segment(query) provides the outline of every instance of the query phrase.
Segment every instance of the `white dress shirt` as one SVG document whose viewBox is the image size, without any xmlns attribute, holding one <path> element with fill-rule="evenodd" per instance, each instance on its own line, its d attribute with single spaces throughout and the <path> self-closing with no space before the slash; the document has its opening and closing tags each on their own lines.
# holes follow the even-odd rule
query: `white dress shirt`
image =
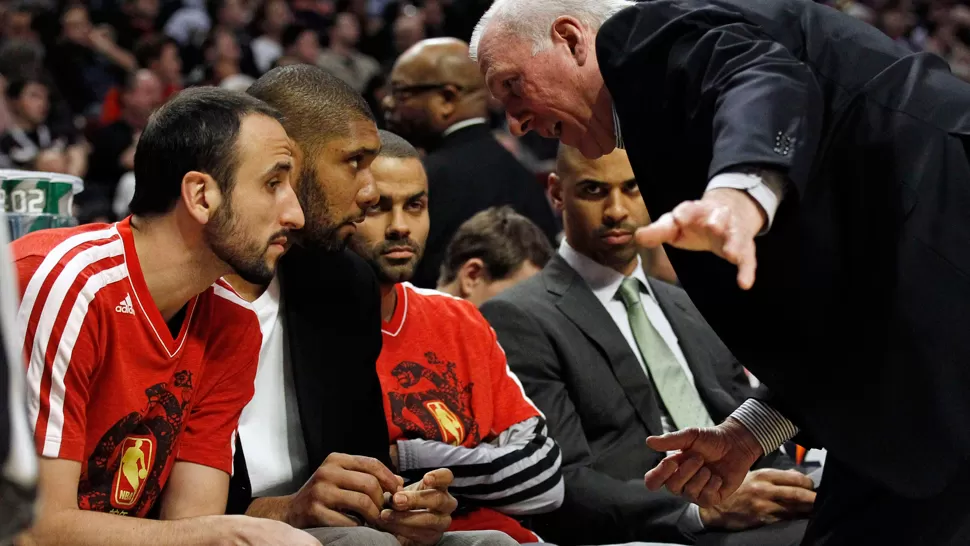
<svg viewBox="0 0 970 546">
<path fill-rule="evenodd" d="M 252 304 L 259 319 L 262 341 L 253 397 L 243 410 L 239 420 L 238 433 L 246 459 L 253 497 L 287 495 L 300 488 L 309 474 L 306 449 L 301 427 L 291 366 L 280 307 L 280 287 L 278 279 L 274 278 L 267 290 Z"/>
<path fill-rule="evenodd" d="M 450 126 L 442 132 L 442 137 L 446 137 L 455 132 L 466 127 L 477 125 L 483 125 L 487 123 L 487 119 L 483 117 L 476 118 L 471 118 L 456 123 Z"/>
</svg>

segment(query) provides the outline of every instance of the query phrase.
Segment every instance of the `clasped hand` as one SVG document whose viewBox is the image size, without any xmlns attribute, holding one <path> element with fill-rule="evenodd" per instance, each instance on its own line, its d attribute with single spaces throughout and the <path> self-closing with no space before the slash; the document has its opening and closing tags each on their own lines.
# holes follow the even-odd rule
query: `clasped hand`
<svg viewBox="0 0 970 546">
<path fill-rule="evenodd" d="M 330 455 L 301 489 L 290 498 L 285 520 L 297 528 L 307 528 L 323 526 L 340 527 L 356 526 L 364 523 L 395 535 L 403 545 L 431 545 L 438 542 L 451 523 L 451 514 L 457 506 L 457 501 L 447 491 L 454 478 L 450 470 L 440 469 L 427 473 L 421 481 L 404 488 L 402 478 L 394 474 L 381 462 L 372 458 L 335 453 Z"/>
<path fill-rule="evenodd" d="M 648 489 L 657 490 L 665 486 L 671 492 L 682 496 L 702 507 L 711 507 L 720 504 L 736 491 L 755 462 L 762 454 L 762 448 L 749 430 L 737 420 L 729 418 L 719 426 L 704 428 L 689 428 L 668 434 L 647 438 L 649 448 L 662 452 L 679 451 L 666 457 L 654 468 L 647 472 L 644 479 Z"/>
<path fill-rule="evenodd" d="M 812 508 L 815 498 L 811 479 L 798 472 L 770 469 L 748 472 L 763 450 L 749 430 L 737 420 L 729 418 L 717 427 L 687 429 L 647 439 L 648 446 L 657 451 L 679 451 L 665 458 L 645 475 L 645 484 L 648 489 L 655 490 L 665 487 L 672 493 L 679 495 L 701 507 L 701 519 L 707 527 L 739 530 L 807 514 Z"/>
</svg>

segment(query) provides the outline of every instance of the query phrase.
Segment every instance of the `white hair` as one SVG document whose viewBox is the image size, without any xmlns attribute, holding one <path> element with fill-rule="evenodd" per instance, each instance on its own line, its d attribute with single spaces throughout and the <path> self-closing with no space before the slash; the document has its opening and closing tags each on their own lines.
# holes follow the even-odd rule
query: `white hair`
<svg viewBox="0 0 970 546">
<path fill-rule="evenodd" d="M 551 27 L 557 18 L 566 15 L 574 17 L 586 28 L 596 31 L 610 17 L 625 8 L 636 4 L 631 0 L 496 0 L 477 23 L 470 41 L 469 54 L 473 60 L 478 60 L 480 42 L 486 30 L 493 27 L 531 41 L 533 55 L 537 54 L 551 45 Z"/>
</svg>

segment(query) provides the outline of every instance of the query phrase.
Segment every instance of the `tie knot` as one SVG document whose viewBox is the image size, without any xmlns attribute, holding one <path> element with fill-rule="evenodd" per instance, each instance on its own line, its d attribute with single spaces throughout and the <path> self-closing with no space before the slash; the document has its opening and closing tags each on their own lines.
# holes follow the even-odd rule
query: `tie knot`
<svg viewBox="0 0 970 546">
<path fill-rule="evenodd" d="M 640 303 L 640 281 L 634 277 L 627 277 L 622 282 L 618 290 L 617 294 L 627 309 L 628 309 Z"/>
</svg>

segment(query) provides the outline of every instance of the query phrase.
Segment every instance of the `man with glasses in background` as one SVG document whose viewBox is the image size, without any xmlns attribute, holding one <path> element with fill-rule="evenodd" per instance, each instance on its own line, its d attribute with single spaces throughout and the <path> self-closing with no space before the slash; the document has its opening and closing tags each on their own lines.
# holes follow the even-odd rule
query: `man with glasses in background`
<svg viewBox="0 0 970 546">
<path fill-rule="evenodd" d="M 427 153 L 424 162 L 429 181 L 430 230 L 424 257 L 412 281 L 416 286 L 435 289 L 441 264 L 448 243 L 461 224 L 478 212 L 493 206 L 509 205 L 516 211 L 536 223 L 553 242 L 559 229 L 543 188 L 534 175 L 494 138 L 487 123 L 487 91 L 476 64 L 469 59 L 467 43 L 451 38 L 438 38 L 421 41 L 402 54 L 395 64 L 390 77 L 390 92 L 383 103 L 388 128 Z"/>
</svg>

